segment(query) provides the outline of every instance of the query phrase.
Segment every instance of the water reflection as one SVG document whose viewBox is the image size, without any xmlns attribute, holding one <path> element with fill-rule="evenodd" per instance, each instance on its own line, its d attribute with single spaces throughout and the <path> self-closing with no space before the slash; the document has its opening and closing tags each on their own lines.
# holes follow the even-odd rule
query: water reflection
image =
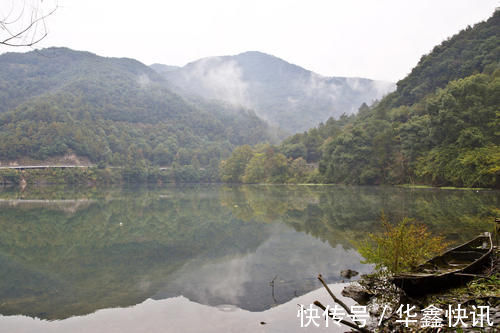
<svg viewBox="0 0 500 333">
<path fill-rule="evenodd" d="M 346 268 L 367 272 L 372 268 L 360 263 L 360 256 L 351 245 L 379 226 L 377 220 L 381 210 L 391 217 L 412 216 L 428 224 L 432 230 L 445 233 L 450 239 L 463 240 L 489 227 L 489 222 L 499 204 L 499 192 L 412 190 L 389 187 L 251 186 L 233 187 L 204 185 L 198 186 L 155 188 L 76 188 L 45 187 L 33 188 L 21 193 L 13 189 L 0 189 L 0 315 L 21 314 L 49 319 L 60 319 L 92 312 L 102 308 L 130 306 L 151 298 L 159 299 L 182 295 L 196 302 L 209 305 L 231 304 L 247 310 L 261 311 L 318 288 L 314 276 L 320 272 L 331 282 L 340 281 L 339 271 Z M 275 280 L 273 298 L 270 283 Z"/>
<path fill-rule="evenodd" d="M 250 252 L 245 255 L 229 255 L 209 261 L 197 260 L 192 260 L 173 274 L 171 281 L 154 296 L 154 298 L 166 298 L 181 294 L 190 299 L 205 304 L 233 304 L 245 309 L 253 311 L 263 311 L 273 305 L 280 304 L 314 289 L 318 286 L 314 275 L 323 271 L 327 276 L 329 281 L 340 281 L 340 271 L 349 267 L 366 272 L 370 268 L 360 264 L 360 257 L 354 249 L 346 250 L 340 245 L 334 248 L 308 235 L 294 231 L 282 225 L 275 225 L 268 229 L 268 237 L 254 252 Z M 274 279 L 274 296 L 270 283 Z"/>
</svg>

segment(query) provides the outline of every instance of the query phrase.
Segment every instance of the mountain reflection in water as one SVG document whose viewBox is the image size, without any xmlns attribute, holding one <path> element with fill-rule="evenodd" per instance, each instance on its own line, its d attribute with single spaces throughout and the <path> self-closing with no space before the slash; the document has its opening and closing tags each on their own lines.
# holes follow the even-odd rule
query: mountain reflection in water
<svg viewBox="0 0 500 333">
<path fill-rule="evenodd" d="M 195 185 L 182 187 L 126 188 L 84 188 L 38 187 L 21 193 L 14 189 L 0 188 L 0 315 L 20 314 L 45 319 L 61 319 L 93 312 L 99 309 L 130 306 L 151 298 L 158 300 L 182 295 L 192 301 L 213 306 L 226 304 L 252 311 L 262 311 L 318 288 L 315 276 L 321 272 L 330 283 L 341 280 L 340 271 L 349 268 L 368 273 L 373 267 L 359 263 L 362 259 L 353 246 L 379 227 L 378 218 L 382 210 L 392 219 L 411 216 L 429 225 L 431 231 L 444 233 L 450 240 L 461 241 L 489 228 L 488 219 L 499 205 L 498 192 L 446 191 L 422 189 L 414 190 L 391 187 L 295 186 L 242 186 Z M 274 294 L 270 284 L 274 279 Z"/>
</svg>

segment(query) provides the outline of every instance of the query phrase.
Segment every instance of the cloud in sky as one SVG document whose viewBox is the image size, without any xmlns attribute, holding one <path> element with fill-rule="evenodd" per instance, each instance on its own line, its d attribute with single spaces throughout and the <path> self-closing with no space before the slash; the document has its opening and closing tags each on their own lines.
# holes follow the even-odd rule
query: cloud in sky
<svg viewBox="0 0 500 333">
<path fill-rule="evenodd" d="M 257 50 L 271 54 L 326 76 L 352 76 L 394 81 L 401 79 L 415 66 L 421 56 L 431 50 L 433 46 L 467 26 L 489 18 L 498 4 L 497 0 L 444 0 L 440 1 L 424 0 L 407 1 L 395 0 L 369 1 L 293 0 L 253 1 L 215 0 L 155 1 L 91 0 L 81 1 L 59 0 L 59 10 L 48 21 L 49 35 L 40 46 L 65 46 L 79 50 L 87 50 L 105 56 L 131 57 L 148 64 L 157 62 L 172 65 L 181 65 L 206 56 L 231 55 L 250 50 Z M 5 11 L 5 6 L 11 1 L 1 1 L 0 12 Z M 13 51 L 0 46 L 0 52 Z"/>
</svg>

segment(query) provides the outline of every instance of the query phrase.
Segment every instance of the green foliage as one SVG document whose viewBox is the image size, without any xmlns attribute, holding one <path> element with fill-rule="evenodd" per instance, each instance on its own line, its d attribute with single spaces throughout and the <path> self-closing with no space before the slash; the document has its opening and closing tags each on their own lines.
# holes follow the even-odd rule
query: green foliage
<svg viewBox="0 0 500 333">
<path fill-rule="evenodd" d="M 497 120 L 496 110 L 500 102 L 500 80 L 494 75 L 479 74 L 452 82 L 434 95 L 430 95 L 418 104 L 409 108 L 410 113 L 402 118 L 398 116 L 394 117 L 401 109 L 391 109 L 392 119 L 382 112 L 381 106 L 375 106 L 369 115 L 357 117 L 352 126 L 345 126 L 342 133 L 332 140 L 324 144 L 324 156 L 320 163 L 320 170 L 330 182 L 336 183 L 341 182 L 357 184 L 404 183 L 422 182 L 442 186 L 446 185 L 476 187 L 500 187 L 498 173 L 495 168 L 496 158 L 499 145 L 499 137 L 494 126 Z"/>
<path fill-rule="evenodd" d="M 106 184 L 118 183 L 122 181 L 122 177 L 121 170 L 117 169 L 84 168 L 77 168 L 57 169 L 34 169 L 22 171 L 22 177 L 29 184 L 97 184 L 95 183 Z M 21 171 L 17 171 L 20 175 L 21 175 Z"/>
<path fill-rule="evenodd" d="M 242 182 L 247 183 L 253 183 L 264 182 L 267 177 L 267 172 L 265 164 L 266 164 L 266 155 L 263 153 L 255 153 L 249 162 L 244 171 L 244 175 L 241 179 Z"/>
<path fill-rule="evenodd" d="M 191 165 L 187 165 L 181 166 L 175 163 L 173 167 L 159 170 L 157 167 L 141 163 L 125 167 L 103 168 L 98 167 L 84 168 L 57 168 L 20 170 L 0 169 L 0 185 L 19 185 L 22 178 L 29 184 L 110 184 L 133 183 L 180 183 L 215 182 L 219 181 L 217 165 L 204 168 L 196 168 Z"/>
<path fill-rule="evenodd" d="M 311 172 L 305 160 L 301 156 L 296 159 L 287 159 L 285 155 L 277 151 L 276 147 L 265 144 L 266 145 L 258 145 L 253 148 L 247 145 L 236 148 L 233 152 L 229 159 L 222 161 L 220 167 L 220 177 L 222 181 L 233 183 L 277 183 L 281 184 L 288 183 L 299 183 L 308 181 L 308 176 Z"/>
<path fill-rule="evenodd" d="M 369 234 L 372 243 L 362 243 L 358 248 L 359 253 L 365 258 L 365 263 L 374 263 L 378 269 L 386 268 L 392 273 L 398 273 L 404 271 L 408 271 L 420 264 L 424 261 L 444 250 L 448 245 L 441 236 L 432 236 L 425 225 L 416 225 L 413 220 L 405 217 L 396 226 L 392 226 L 383 214 L 381 219 L 384 230 L 382 234 Z"/>
<path fill-rule="evenodd" d="M 300 157 L 310 163 L 317 162 L 320 160 L 322 151 L 321 145 L 326 141 L 331 140 L 336 137 L 341 133 L 343 127 L 354 119 L 354 116 L 348 116 L 344 114 L 337 120 L 331 117 L 324 123 L 320 123 L 319 126 L 301 134 L 296 134 L 283 141 L 279 149 L 287 158 L 296 159 Z"/>
<path fill-rule="evenodd" d="M 492 187 L 497 186 L 500 182 L 500 145 L 489 144 L 488 146 L 479 148 L 457 150 L 450 147 L 434 149 L 429 152 L 428 155 L 422 157 L 418 160 L 416 172 L 417 176 L 436 184 L 456 184 L 467 187 Z"/>
<path fill-rule="evenodd" d="M 102 58 L 89 53 L 72 51 L 67 49 L 53 48 L 42 51 L 20 54 L 10 53 L 0 56 L 0 99 L 0 161 L 10 161 L 25 158 L 42 160 L 67 154 L 74 154 L 87 158 L 99 167 L 114 166 L 126 167 L 125 178 L 145 179 L 145 174 L 140 170 L 152 166 L 170 167 L 175 163 L 184 166 L 193 165 L 195 172 L 183 170 L 177 179 L 198 179 L 197 170 L 217 167 L 215 162 L 227 157 L 235 146 L 275 140 L 270 134 L 269 127 L 251 111 L 214 102 L 198 101 L 189 101 L 171 92 L 165 79 L 143 64 L 129 59 Z"/>
<path fill-rule="evenodd" d="M 289 172 L 290 177 L 288 181 L 290 183 L 304 183 L 308 182 L 307 176 L 308 177 L 309 176 L 309 172 L 306 161 L 301 157 L 298 158 L 292 161 L 288 169 L 288 174 Z"/>
<path fill-rule="evenodd" d="M 233 152 L 229 159 L 221 162 L 220 167 L 220 177 L 223 182 L 238 183 L 242 182 L 243 176 L 248 163 L 249 163 L 253 156 L 253 152 L 252 148 L 248 145 L 244 145 L 236 148 Z"/>
<path fill-rule="evenodd" d="M 397 83 L 397 91 L 383 102 L 389 107 L 404 105 L 412 105 L 437 89 L 446 86 L 448 82 L 482 72 L 490 73 L 498 68 L 498 59 L 500 59 L 500 11 L 496 10 L 489 20 L 476 24 L 473 28 L 469 27 L 435 47 L 432 52 L 422 57 L 417 65 L 407 77 Z"/>
<path fill-rule="evenodd" d="M 254 145 L 275 140 L 268 128 L 252 111 L 194 98 L 187 100 L 169 91 L 165 80 L 149 68 L 133 60 L 100 58 L 92 54 L 61 49 L 51 49 L 42 52 L 58 52 L 59 58 L 39 57 L 36 53 L 18 54 L 7 53 L 0 57 L 0 144 L 0 161 L 13 160 L 25 157 L 41 160 L 70 153 L 86 157 L 101 168 L 112 165 L 124 167 L 123 176 L 127 181 L 144 180 L 166 182 L 218 180 L 235 183 L 246 182 L 292 183 L 311 182 L 358 184 L 429 184 L 441 186 L 500 188 L 499 148 L 500 144 L 500 72 L 498 60 L 500 53 L 500 12 L 496 11 L 490 19 L 465 30 L 444 42 L 422 58 L 411 74 L 399 82 L 397 91 L 370 107 L 363 103 L 356 116 L 341 116 L 337 120 L 332 118 L 315 128 L 288 138 L 277 147 L 260 147 Z M 247 60 L 259 55 L 240 55 Z M 231 154 L 234 147 L 247 145 Z M 163 173 L 158 167 L 167 167 Z"/>
<path fill-rule="evenodd" d="M 429 184 L 441 186 L 500 188 L 499 150 L 500 146 L 500 71 L 498 62 L 500 49 L 500 12 L 496 11 L 492 18 L 460 33 L 436 48 L 430 54 L 425 56 L 411 74 L 397 84 L 399 89 L 371 107 L 363 105 L 356 116 L 332 120 L 303 134 L 298 134 L 284 141 L 280 149 L 290 158 L 302 157 L 309 162 L 319 161 L 319 171 L 322 181 L 328 183 L 369 184 Z"/>
<path fill-rule="evenodd" d="M 0 184 L 4 185 L 9 184 L 17 184 L 21 181 L 21 176 L 20 171 L 16 170 L 8 169 L 0 169 Z"/>
</svg>

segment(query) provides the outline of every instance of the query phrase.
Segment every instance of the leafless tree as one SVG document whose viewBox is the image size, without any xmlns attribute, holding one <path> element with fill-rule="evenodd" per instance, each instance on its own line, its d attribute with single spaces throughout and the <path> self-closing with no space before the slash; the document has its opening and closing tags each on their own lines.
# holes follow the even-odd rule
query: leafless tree
<svg viewBox="0 0 500 333">
<path fill-rule="evenodd" d="M 57 0 L 0 0 L 0 45 L 12 47 L 30 47 L 40 42 L 47 36 L 48 32 L 46 23 L 46 19 L 50 16 L 57 10 L 58 6 Z"/>
</svg>

